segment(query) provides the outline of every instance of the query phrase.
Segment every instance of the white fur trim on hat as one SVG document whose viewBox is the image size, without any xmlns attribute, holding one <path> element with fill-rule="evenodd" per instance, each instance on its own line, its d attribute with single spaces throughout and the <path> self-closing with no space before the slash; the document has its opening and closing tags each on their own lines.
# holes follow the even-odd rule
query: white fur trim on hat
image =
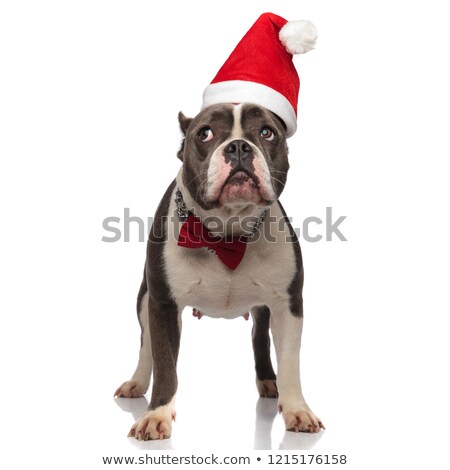
<svg viewBox="0 0 450 470">
<path fill-rule="evenodd" d="M 295 132 L 297 128 L 297 121 L 295 112 L 288 100 L 282 94 L 267 86 L 259 83 L 239 80 L 230 80 L 211 84 L 206 88 L 203 94 L 203 101 L 202 110 L 211 105 L 225 103 L 253 103 L 264 107 L 271 111 L 283 120 L 287 128 L 286 136 L 291 137 Z"/>
<path fill-rule="evenodd" d="M 307 20 L 301 20 L 297 21 L 289 21 L 282 27 L 279 33 L 279 39 L 289 53 L 294 54 L 300 54 L 305 53 L 314 48 L 317 37 L 317 30 L 313 23 Z"/>
</svg>

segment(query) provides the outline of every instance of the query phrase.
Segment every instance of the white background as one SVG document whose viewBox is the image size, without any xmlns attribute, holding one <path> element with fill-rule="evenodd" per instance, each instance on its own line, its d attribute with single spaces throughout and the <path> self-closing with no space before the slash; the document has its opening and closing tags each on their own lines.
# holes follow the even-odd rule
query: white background
<svg viewBox="0 0 450 470">
<path fill-rule="evenodd" d="M 272 1 L 105 1 L 3 1 L 0 8 L 1 312 L 1 460 L 3 468 L 101 468 L 101 456 L 143 455 L 145 449 L 175 449 L 175 454 L 254 455 L 251 449 L 312 449 L 307 452 L 347 454 L 350 468 L 448 468 L 448 314 L 448 233 L 449 85 L 448 48 L 450 41 L 447 15 L 440 2 Z M 113 392 L 134 370 L 140 340 L 134 305 L 145 257 L 145 243 L 139 243 L 134 229 L 131 242 L 103 243 L 102 219 L 109 216 L 122 217 L 125 206 L 142 218 L 152 216 L 163 192 L 180 166 L 176 156 L 180 140 L 176 117 L 180 109 L 192 117 L 199 109 L 203 90 L 244 33 L 262 11 L 273 11 L 289 19 L 310 19 L 318 26 L 319 40 L 315 51 L 295 59 L 301 78 L 298 133 L 290 140 L 291 171 L 282 201 L 297 227 L 306 216 L 324 217 L 328 205 L 335 215 L 347 215 L 341 227 L 349 242 L 302 243 L 306 275 L 302 377 L 306 399 L 328 428 L 319 437 L 285 434 L 280 416 L 275 417 L 271 431 L 273 401 L 257 401 L 250 340 L 251 321 L 197 320 L 185 311 L 179 370 L 178 418 L 171 441 L 140 444 L 126 437 L 134 416 L 145 408 L 145 399 L 113 401 Z"/>
</svg>

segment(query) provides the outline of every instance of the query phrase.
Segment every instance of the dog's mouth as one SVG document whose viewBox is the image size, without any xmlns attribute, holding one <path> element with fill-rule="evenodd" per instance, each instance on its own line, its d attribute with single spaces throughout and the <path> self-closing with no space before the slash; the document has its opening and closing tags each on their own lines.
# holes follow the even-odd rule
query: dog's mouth
<svg viewBox="0 0 450 470">
<path fill-rule="evenodd" d="M 221 190 L 219 201 L 223 204 L 239 202 L 246 202 L 256 204 L 260 204 L 263 199 L 260 192 L 258 179 L 247 170 L 240 168 L 238 168 L 231 171 L 224 183 Z"/>
<path fill-rule="evenodd" d="M 259 189 L 259 185 L 257 180 L 255 176 L 253 175 L 247 170 L 241 168 L 237 168 L 232 170 L 229 175 L 225 181 L 223 185 L 222 190 L 228 185 L 232 185 L 241 186 L 248 183 L 255 189 Z"/>
</svg>

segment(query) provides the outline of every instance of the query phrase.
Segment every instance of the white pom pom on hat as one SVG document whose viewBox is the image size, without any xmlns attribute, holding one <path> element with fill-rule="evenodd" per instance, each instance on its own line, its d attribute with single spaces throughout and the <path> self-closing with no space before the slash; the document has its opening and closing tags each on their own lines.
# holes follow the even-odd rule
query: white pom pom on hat
<svg viewBox="0 0 450 470">
<path fill-rule="evenodd" d="M 292 60 L 292 54 L 302 54 L 314 48 L 317 36 L 316 28 L 310 21 L 302 20 L 289 22 L 283 18 L 272 13 L 263 13 L 244 36 L 204 92 L 202 109 L 214 104 L 225 103 L 253 103 L 265 107 L 279 116 L 286 125 L 286 134 L 288 138 L 296 132 L 297 124 L 297 106 L 300 83 L 299 77 Z"/>
<path fill-rule="evenodd" d="M 279 39 L 286 49 L 291 54 L 302 54 L 307 52 L 314 48 L 317 38 L 317 32 L 316 28 L 312 22 L 308 20 L 300 20 L 298 21 L 289 21 L 282 27 L 279 33 Z"/>
</svg>

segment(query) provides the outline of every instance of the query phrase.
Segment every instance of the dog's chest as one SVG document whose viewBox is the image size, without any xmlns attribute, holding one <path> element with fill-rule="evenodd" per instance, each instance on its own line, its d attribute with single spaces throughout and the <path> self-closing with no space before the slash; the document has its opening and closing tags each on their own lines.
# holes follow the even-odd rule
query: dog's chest
<svg viewBox="0 0 450 470">
<path fill-rule="evenodd" d="M 168 227 L 168 238 L 164 253 L 167 275 L 171 292 L 180 308 L 191 306 L 197 308 L 202 314 L 217 317 L 233 318 L 248 312 L 251 307 L 258 305 L 272 305 L 289 302 L 288 287 L 295 273 L 295 262 L 292 244 L 286 242 L 279 232 L 277 240 L 267 240 L 262 237 L 256 242 L 249 243 L 241 263 L 234 271 L 227 268 L 217 257 L 203 248 L 192 249 L 177 246 L 177 241 L 171 232 L 172 228 Z"/>
</svg>

